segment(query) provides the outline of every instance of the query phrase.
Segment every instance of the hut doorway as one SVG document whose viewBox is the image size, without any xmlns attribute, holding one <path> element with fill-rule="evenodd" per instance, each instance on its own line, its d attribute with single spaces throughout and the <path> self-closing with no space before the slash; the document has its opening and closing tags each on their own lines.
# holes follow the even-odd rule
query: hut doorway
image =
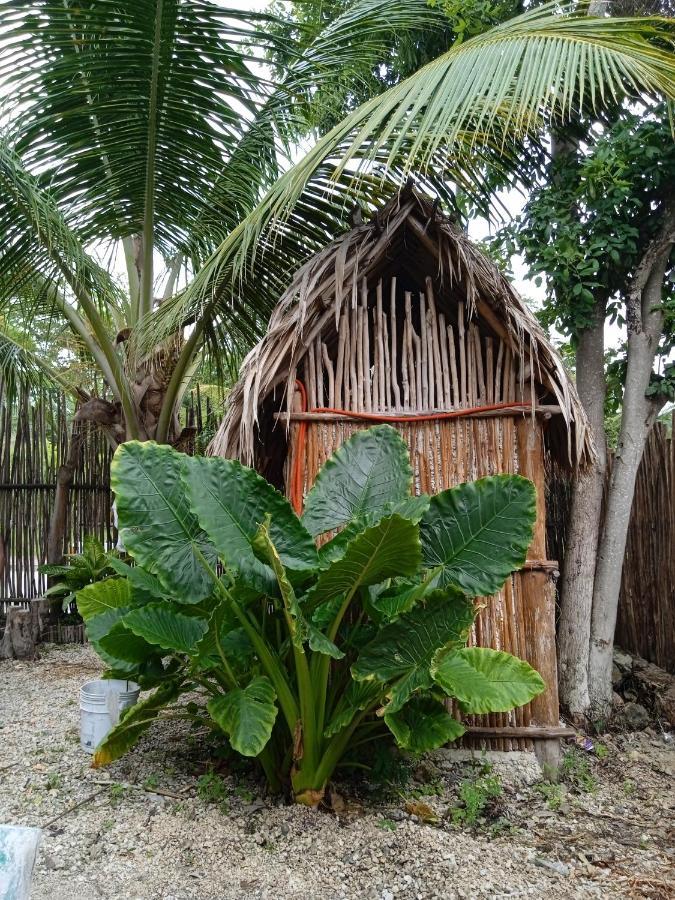
<svg viewBox="0 0 675 900">
<path fill-rule="evenodd" d="M 409 448 L 416 492 L 434 493 L 468 480 L 497 473 L 520 473 L 535 482 L 538 500 L 537 521 L 525 568 L 511 577 L 498 595 L 482 599 L 472 638 L 477 644 L 505 650 L 525 659 L 541 673 L 549 688 L 520 710 L 470 718 L 464 745 L 499 750 L 532 749 L 554 762 L 564 730 L 559 723 L 555 642 L 554 575 L 558 564 L 546 554 L 545 453 L 552 450 L 582 465 L 593 455 L 578 400 L 561 363 L 533 317 L 505 279 L 450 221 L 438 217 L 434 204 L 413 191 L 395 198 L 366 226 L 359 226 L 309 262 L 298 274 L 271 321 L 269 334 L 250 355 L 233 395 L 230 410 L 214 442 L 213 451 L 238 458 L 275 477 L 298 511 L 322 464 L 355 430 L 383 421 L 399 429 Z"/>
</svg>

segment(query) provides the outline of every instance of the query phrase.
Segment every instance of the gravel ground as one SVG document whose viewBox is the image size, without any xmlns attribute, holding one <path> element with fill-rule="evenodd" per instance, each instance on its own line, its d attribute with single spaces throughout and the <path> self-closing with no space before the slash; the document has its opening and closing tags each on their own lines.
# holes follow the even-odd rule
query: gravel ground
<svg viewBox="0 0 675 900">
<path fill-rule="evenodd" d="M 265 799 L 259 783 L 225 768 L 215 783 L 222 796 L 197 785 L 207 766 L 207 750 L 178 723 L 159 723 L 132 754 L 103 771 L 92 771 L 89 758 L 79 748 L 78 687 L 101 669 L 96 657 L 87 647 L 50 647 L 36 663 L 0 662 L 0 822 L 42 826 L 46 830 L 33 881 L 33 900 L 72 900 L 142 898 L 157 900 L 226 900 L 230 898 L 372 898 L 376 900 L 527 897 L 554 898 L 674 897 L 672 824 L 675 751 L 668 737 L 651 732 L 602 738 L 602 759 L 579 751 L 568 767 L 567 784 L 555 789 L 543 784 L 533 757 L 523 754 L 511 762 L 496 762 L 490 775 L 499 777 L 503 795 L 493 801 L 484 818 L 473 829 L 452 824 L 451 811 L 458 804 L 458 786 L 475 772 L 475 765 L 458 760 L 456 754 L 441 752 L 417 765 L 413 780 L 397 792 L 364 795 L 364 786 L 342 785 L 338 813 L 317 812 Z"/>
</svg>

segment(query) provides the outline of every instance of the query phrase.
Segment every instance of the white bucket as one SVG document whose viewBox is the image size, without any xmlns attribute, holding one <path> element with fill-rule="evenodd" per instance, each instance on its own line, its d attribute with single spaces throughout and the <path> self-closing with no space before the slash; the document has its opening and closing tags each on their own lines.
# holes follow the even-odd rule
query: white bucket
<svg viewBox="0 0 675 900">
<path fill-rule="evenodd" d="M 101 679 L 85 683 L 80 689 L 81 747 L 85 752 L 92 753 L 110 731 L 119 721 L 121 711 L 135 704 L 139 698 L 140 687 L 132 681 L 109 679 Z"/>
</svg>

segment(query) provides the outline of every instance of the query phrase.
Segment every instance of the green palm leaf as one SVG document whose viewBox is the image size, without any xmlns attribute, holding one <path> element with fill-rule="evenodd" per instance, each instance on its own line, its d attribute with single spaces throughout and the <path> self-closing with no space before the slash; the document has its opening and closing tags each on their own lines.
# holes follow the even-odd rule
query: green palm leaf
<svg viewBox="0 0 675 900">
<path fill-rule="evenodd" d="M 224 240 L 179 302 L 184 316 L 190 308 L 197 315 L 204 302 L 232 283 L 259 246 L 280 230 L 323 162 L 334 159 L 334 175 L 339 176 L 353 159 L 362 169 L 383 155 L 387 164 L 425 171 L 441 150 L 458 168 L 478 151 L 506 152 L 525 136 L 539 133 L 547 123 L 567 120 L 576 110 L 598 108 L 618 97 L 639 92 L 675 97 L 675 61 L 667 46 L 672 42 L 672 22 L 658 18 L 601 18 L 574 15 L 577 5 L 549 3 L 456 46 L 383 94 L 363 104 L 326 135 L 296 165 L 283 174 L 252 213 Z"/>
</svg>

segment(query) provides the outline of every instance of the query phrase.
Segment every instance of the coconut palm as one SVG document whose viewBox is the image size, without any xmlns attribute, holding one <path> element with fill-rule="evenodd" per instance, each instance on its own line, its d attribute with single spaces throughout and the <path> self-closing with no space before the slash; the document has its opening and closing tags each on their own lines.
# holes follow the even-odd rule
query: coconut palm
<svg viewBox="0 0 675 900">
<path fill-rule="evenodd" d="M 66 326 L 104 379 L 110 395 L 88 402 L 80 388 L 80 418 L 93 418 L 116 443 L 133 437 L 178 440 L 176 409 L 206 350 L 219 362 L 235 361 L 260 331 L 293 269 L 344 225 L 345 212 L 357 201 L 368 206 L 414 170 L 442 195 L 449 180 L 480 196 L 484 163 L 516 157 L 524 139 L 587 108 L 597 108 L 626 94 L 675 96 L 675 62 L 672 21 L 658 18 L 596 18 L 578 14 L 574 5 L 540 7 L 457 46 L 355 110 L 292 163 L 316 88 L 378 56 L 395 35 L 408 29 L 445 27 L 440 13 L 423 0 L 357 0 L 310 42 L 293 43 L 271 13 L 254 13 L 209 0 L 62 0 L 0 0 L 1 78 L 8 124 L 0 140 L 0 310 L 26 330 L 35 316 L 50 317 Z M 54 374 L 61 388 L 79 389 L 69 378 L 0 336 L 0 364 L 25 376 Z M 283 70 L 265 64 L 270 55 L 286 60 Z"/>
</svg>

